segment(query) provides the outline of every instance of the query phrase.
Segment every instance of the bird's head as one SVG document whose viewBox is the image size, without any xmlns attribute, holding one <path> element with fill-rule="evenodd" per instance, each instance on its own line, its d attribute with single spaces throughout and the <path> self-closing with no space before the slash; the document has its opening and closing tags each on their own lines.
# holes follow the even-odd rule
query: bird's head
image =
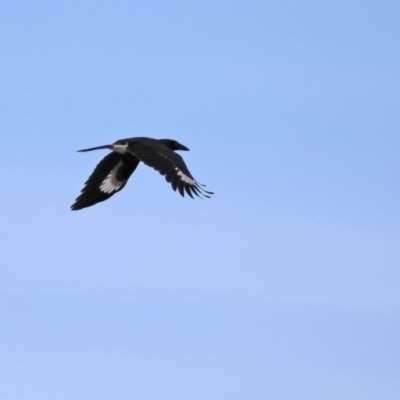
<svg viewBox="0 0 400 400">
<path fill-rule="evenodd" d="M 189 151 L 189 149 L 185 146 L 181 144 L 175 140 L 167 139 L 160 139 L 160 142 L 164 143 L 166 146 L 172 150 L 180 150 Z"/>
</svg>

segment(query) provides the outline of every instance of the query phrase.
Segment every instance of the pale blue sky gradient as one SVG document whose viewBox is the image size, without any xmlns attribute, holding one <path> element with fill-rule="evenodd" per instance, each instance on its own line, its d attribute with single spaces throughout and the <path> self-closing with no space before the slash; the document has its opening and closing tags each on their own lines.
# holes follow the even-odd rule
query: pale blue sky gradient
<svg viewBox="0 0 400 400">
<path fill-rule="evenodd" d="M 0 234 L 0 400 L 107 399 L 176 400 L 258 399 L 391 400 L 400 397 L 400 191 L 399 187 L 400 119 L 400 3 L 393 1 L 201 1 L 116 1 L 17 1 L 0 3 L 0 128 L 2 132 Z M 101 145 L 134 135 L 176 139 L 192 150 L 182 154 L 194 176 L 217 194 L 210 200 L 181 199 L 155 171 L 140 165 L 124 190 L 106 202 L 75 213 L 69 209 L 92 170 L 106 152 L 76 153 L 78 149 Z"/>
</svg>

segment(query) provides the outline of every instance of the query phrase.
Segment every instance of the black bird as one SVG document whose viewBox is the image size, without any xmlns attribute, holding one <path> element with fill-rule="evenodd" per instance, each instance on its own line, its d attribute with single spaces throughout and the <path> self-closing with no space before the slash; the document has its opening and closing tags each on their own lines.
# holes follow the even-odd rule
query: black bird
<svg viewBox="0 0 400 400">
<path fill-rule="evenodd" d="M 193 195 L 210 198 L 213 193 L 205 190 L 201 184 L 194 179 L 180 155 L 174 151 L 179 150 L 189 150 L 188 148 L 174 140 L 166 139 L 155 139 L 143 137 L 130 138 L 118 140 L 113 144 L 78 150 L 80 152 L 84 152 L 101 149 L 113 150 L 101 160 L 85 183 L 84 187 L 72 206 L 71 210 L 79 210 L 108 199 L 116 193 L 123 189 L 132 173 L 134 172 L 140 161 L 158 171 L 171 185 L 175 192 L 177 188 L 182 196 L 186 193 L 194 199 Z"/>
</svg>

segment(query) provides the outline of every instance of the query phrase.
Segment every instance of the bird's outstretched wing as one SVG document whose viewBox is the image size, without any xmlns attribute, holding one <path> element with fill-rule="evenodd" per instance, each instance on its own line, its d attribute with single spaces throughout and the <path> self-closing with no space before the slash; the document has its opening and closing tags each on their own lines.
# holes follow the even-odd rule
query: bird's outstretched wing
<svg viewBox="0 0 400 400">
<path fill-rule="evenodd" d="M 140 161 L 135 156 L 128 152 L 123 154 L 115 152 L 111 152 L 101 160 L 85 183 L 85 185 L 76 201 L 71 207 L 72 210 L 79 210 L 83 208 L 91 206 L 99 202 L 101 202 L 109 198 L 123 188 Z"/>
<path fill-rule="evenodd" d="M 185 190 L 188 195 L 193 198 L 194 193 L 196 196 L 209 198 L 214 193 L 204 190 L 203 185 L 196 181 L 191 174 L 181 156 L 172 150 L 165 146 L 151 147 L 145 144 L 136 142 L 127 149 L 142 162 L 158 171 L 161 175 L 165 176 L 166 181 L 170 183 L 175 192 L 177 188 L 182 196 L 184 196 Z"/>
</svg>

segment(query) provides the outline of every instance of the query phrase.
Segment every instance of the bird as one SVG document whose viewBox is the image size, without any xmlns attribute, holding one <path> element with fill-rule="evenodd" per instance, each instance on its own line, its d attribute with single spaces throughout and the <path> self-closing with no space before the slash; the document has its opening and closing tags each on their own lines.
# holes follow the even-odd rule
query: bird
<svg viewBox="0 0 400 400">
<path fill-rule="evenodd" d="M 145 137 L 135 137 L 118 140 L 112 144 L 83 149 L 77 152 L 86 152 L 103 149 L 112 150 L 98 164 L 89 177 L 70 210 L 80 210 L 106 200 L 123 189 L 129 178 L 141 162 L 154 169 L 163 175 L 174 191 L 178 190 L 184 198 L 185 191 L 191 198 L 195 196 L 210 198 L 214 193 L 204 189 L 205 185 L 201 184 L 193 178 L 182 157 L 176 152 L 177 150 L 188 151 L 187 147 L 172 139 L 156 139 Z"/>
</svg>

